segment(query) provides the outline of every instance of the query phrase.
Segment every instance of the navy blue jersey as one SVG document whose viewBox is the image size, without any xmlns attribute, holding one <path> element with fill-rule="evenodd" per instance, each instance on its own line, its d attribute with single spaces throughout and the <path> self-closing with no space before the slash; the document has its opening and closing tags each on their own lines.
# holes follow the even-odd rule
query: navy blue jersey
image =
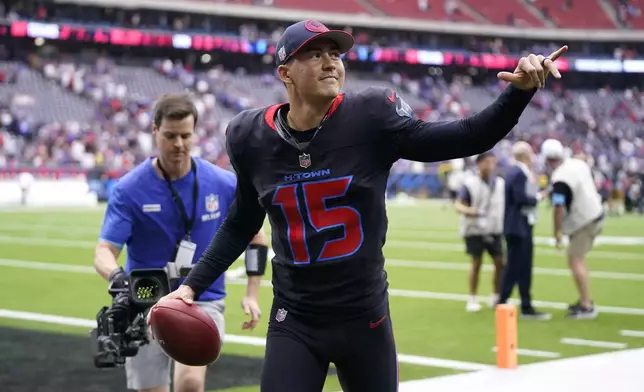
<svg viewBox="0 0 644 392">
<path fill-rule="evenodd" d="M 428 162 L 470 156 L 489 150 L 510 131 L 535 92 L 524 92 L 510 86 L 497 102 L 475 116 L 455 122 L 434 124 L 415 119 L 411 109 L 397 93 L 387 88 L 370 88 L 358 93 L 342 94 L 336 98 L 319 129 L 304 132 L 290 131 L 298 140 L 315 133 L 306 149 L 298 149 L 280 136 L 276 122 L 289 109 L 287 104 L 243 112 L 233 119 L 227 130 L 227 149 L 238 176 L 236 199 L 226 222 L 186 281 L 197 293 L 226 269 L 243 250 L 268 214 L 272 229 L 274 294 L 290 313 L 332 321 L 337 318 L 357 317 L 382 304 L 386 300 L 387 286 L 383 252 L 387 228 L 385 191 L 391 165 L 400 158 Z M 229 244 L 236 238 L 240 242 L 233 247 Z"/>
<path fill-rule="evenodd" d="M 166 181 L 156 173 L 150 157 L 119 180 L 109 200 L 99 238 L 121 248 L 126 245 L 127 258 L 125 268 L 127 273 L 134 269 L 163 268 L 174 256 L 177 242 L 183 239 L 186 234 L 183 220 Z M 196 216 L 190 239 L 196 244 L 195 263 L 208 245 L 223 221 L 233 200 L 236 184 L 235 174 L 198 158 L 194 158 L 199 187 L 197 199 Z M 192 171 L 185 176 L 173 182 L 190 218 L 192 213 L 194 176 Z M 225 298 L 224 278 L 221 277 L 209 285 L 202 297 L 203 301 Z"/>
</svg>

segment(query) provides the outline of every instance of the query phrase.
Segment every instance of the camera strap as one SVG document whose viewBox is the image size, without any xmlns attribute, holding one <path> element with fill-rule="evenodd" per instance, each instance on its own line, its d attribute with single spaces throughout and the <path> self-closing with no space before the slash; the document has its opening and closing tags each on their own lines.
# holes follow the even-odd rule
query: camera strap
<svg viewBox="0 0 644 392">
<path fill-rule="evenodd" d="M 180 195 L 171 181 L 168 174 L 161 164 L 161 160 L 157 159 L 157 165 L 162 173 L 165 180 L 172 194 L 174 202 L 177 204 L 184 224 L 187 239 L 190 240 L 191 231 L 196 219 L 196 210 L 199 186 L 196 171 L 196 162 L 191 157 L 191 171 L 193 174 L 194 179 L 193 183 L 192 218 L 188 217 L 186 209 Z"/>
</svg>

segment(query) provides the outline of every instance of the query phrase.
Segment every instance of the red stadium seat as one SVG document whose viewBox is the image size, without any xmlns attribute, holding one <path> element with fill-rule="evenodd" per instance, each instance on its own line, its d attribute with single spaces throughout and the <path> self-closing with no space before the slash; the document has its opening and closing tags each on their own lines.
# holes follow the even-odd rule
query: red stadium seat
<svg viewBox="0 0 644 392">
<path fill-rule="evenodd" d="M 584 28 L 607 29 L 616 29 L 615 25 L 599 3 L 600 0 L 572 0 L 572 6 L 566 9 L 564 0 L 535 0 L 535 6 L 540 9 L 546 6 L 550 18 L 558 27 L 565 28 Z"/>
<path fill-rule="evenodd" d="M 461 0 L 478 12 L 492 23 L 500 25 L 507 25 L 510 14 L 514 19 L 514 25 L 519 26 L 544 27 L 544 22 L 532 12 L 528 10 L 521 0 Z"/>
</svg>

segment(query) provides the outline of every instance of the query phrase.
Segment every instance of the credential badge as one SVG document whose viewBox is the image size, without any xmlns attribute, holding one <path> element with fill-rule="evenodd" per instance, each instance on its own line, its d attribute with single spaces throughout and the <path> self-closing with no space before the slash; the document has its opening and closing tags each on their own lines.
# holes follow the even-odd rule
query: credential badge
<svg viewBox="0 0 644 392">
<path fill-rule="evenodd" d="M 282 308 L 278 309 L 275 317 L 276 321 L 281 323 L 282 322 L 284 321 L 287 315 L 288 311 Z"/>
<path fill-rule="evenodd" d="M 206 210 L 209 212 L 216 212 L 219 208 L 219 196 L 214 194 L 209 194 L 211 195 L 206 196 L 205 200 L 206 204 Z"/>
<path fill-rule="evenodd" d="M 304 153 L 299 156 L 299 163 L 302 168 L 308 168 L 311 164 L 311 158 L 310 154 L 309 154 Z"/>
</svg>

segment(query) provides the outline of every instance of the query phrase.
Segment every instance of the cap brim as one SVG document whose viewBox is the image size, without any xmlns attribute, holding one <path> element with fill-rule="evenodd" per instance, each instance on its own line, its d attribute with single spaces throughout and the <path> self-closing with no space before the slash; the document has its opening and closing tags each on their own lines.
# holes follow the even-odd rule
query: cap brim
<svg viewBox="0 0 644 392">
<path fill-rule="evenodd" d="M 319 34 L 307 41 L 310 42 L 320 39 L 328 39 L 332 41 L 337 45 L 339 50 L 343 53 L 350 51 L 353 46 L 355 42 L 354 37 L 349 33 L 345 31 L 339 30 L 332 30 Z"/>
<path fill-rule="evenodd" d="M 353 46 L 355 41 L 353 36 L 349 33 L 345 31 L 339 30 L 330 30 L 315 35 L 305 41 L 294 51 L 290 54 L 289 58 L 291 58 L 296 54 L 303 48 L 308 44 L 317 40 L 322 39 L 328 39 L 332 41 L 337 45 L 339 50 L 343 54 L 351 50 Z"/>
</svg>

